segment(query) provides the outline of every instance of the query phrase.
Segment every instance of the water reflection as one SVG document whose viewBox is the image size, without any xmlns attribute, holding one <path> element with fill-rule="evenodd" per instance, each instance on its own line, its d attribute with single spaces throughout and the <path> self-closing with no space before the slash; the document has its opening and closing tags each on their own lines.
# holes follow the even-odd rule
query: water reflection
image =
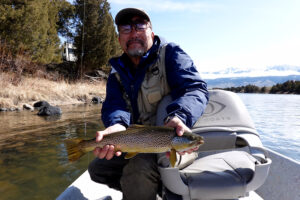
<svg viewBox="0 0 300 200">
<path fill-rule="evenodd" d="M 5 113 L 0 114 L 0 123 L 1 127 L 0 134 L 0 187 L 1 199 L 54 199 L 87 168 L 88 164 L 93 157 L 93 154 L 87 154 L 77 162 L 69 163 L 67 157 L 64 140 L 68 138 L 83 137 L 89 138 L 94 137 L 96 131 L 102 128 L 100 117 L 100 106 L 94 105 L 92 106 L 70 106 L 62 107 L 63 115 L 59 118 L 52 119 L 37 116 L 35 112 Z"/>
</svg>

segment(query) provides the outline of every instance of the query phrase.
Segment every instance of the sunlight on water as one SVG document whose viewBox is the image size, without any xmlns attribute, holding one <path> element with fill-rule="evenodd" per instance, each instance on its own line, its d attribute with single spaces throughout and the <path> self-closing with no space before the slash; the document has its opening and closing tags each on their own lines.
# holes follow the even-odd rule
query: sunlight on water
<svg viewBox="0 0 300 200">
<path fill-rule="evenodd" d="M 300 161 L 300 95 L 282 95 L 260 94 L 239 94 L 242 100 L 245 104 L 254 122 L 257 129 L 260 134 L 263 144 L 267 147 L 293 159 Z"/>
</svg>

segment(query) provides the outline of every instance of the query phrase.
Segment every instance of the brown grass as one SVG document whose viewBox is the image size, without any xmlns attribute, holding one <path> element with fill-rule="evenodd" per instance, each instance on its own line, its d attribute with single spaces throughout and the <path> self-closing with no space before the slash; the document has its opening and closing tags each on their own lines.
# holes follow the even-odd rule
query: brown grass
<svg viewBox="0 0 300 200">
<path fill-rule="evenodd" d="M 92 82 L 88 80 L 82 81 L 76 80 L 78 81 L 73 80 L 74 83 L 68 83 L 68 78 L 65 78 L 69 73 L 62 74 L 57 71 L 48 71 L 46 66 L 32 62 L 30 57 L 21 49 L 15 52 L 4 42 L 0 39 L 0 108 L 22 108 L 25 103 L 32 105 L 36 102 L 42 100 L 48 101 L 52 105 L 61 105 L 83 103 L 91 101 L 92 97 L 97 96 L 103 97 L 105 92 L 105 81 Z M 69 66 L 64 66 L 68 69 Z"/>
<path fill-rule="evenodd" d="M 34 78 L 22 76 L 21 81 L 17 84 L 14 83 L 15 75 L 14 73 L 8 73 L 0 72 L 0 108 L 21 108 L 25 102 L 26 103 L 32 105 L 36 102 L 42 100 L 48 101 L 52 105 L 63 105 L 70 104 L 83 103 L 91 101 L 92 97 L 99 96 L 103 97 L 105 94 L 105 82 L 87 82 L 68 83 L 65 81 L 53 81 L 42 78 Z"/>
</svg>

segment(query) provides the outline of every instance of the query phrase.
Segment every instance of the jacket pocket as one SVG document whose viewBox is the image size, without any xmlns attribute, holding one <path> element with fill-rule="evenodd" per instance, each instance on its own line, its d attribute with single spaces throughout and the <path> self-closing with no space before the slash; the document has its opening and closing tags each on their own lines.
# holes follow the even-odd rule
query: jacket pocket
<svg viewBox="0 0 300 200">
<path fill-rule="evenodd" d="M 152 104 L 158 102 L 160 99 L 161 101 L 162 96 L 160 90 L 155 90 L 157 91 L 153 91 L 147 94 L 147 98 L 150 104 Z"/>
</svg>

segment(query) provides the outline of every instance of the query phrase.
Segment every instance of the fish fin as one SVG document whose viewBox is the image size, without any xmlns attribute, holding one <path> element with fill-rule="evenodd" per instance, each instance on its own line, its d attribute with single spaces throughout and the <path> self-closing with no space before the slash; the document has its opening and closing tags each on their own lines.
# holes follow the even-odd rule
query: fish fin
<svg viewBox="0 0 300 200">
<path fill-rule="evenodd" d="M 81 148 L 79 144 L 84 140 L 80 139 L 68 139 L 70 140 L 66 140 L 65 142 L 67 146 L 68 158 L 69 161 L 73 162 L 77 160 L 82 156 L 85 154 L 84 150 Z"/>
<path fill-rule="evenodd" d="M 131 128 L 141 128 L 148 127 L 146 125 L 134 124 L 132 124 L 128 127 Z"/>
<path fill-rule="evenodd" d="M 126 152 L 125 159 L 129 159 L 137 155 L 139 153 L 135 152 L 128 152 L 127 154 Z"/>
<path fill-rule="evenodd" d="M 170 156 L 170 158 L 169 156 L 171 166 L 174 167 L 177 160 L 176 154 L 176 150 L 175 149 L 171 149 Z"/>
</svg>

